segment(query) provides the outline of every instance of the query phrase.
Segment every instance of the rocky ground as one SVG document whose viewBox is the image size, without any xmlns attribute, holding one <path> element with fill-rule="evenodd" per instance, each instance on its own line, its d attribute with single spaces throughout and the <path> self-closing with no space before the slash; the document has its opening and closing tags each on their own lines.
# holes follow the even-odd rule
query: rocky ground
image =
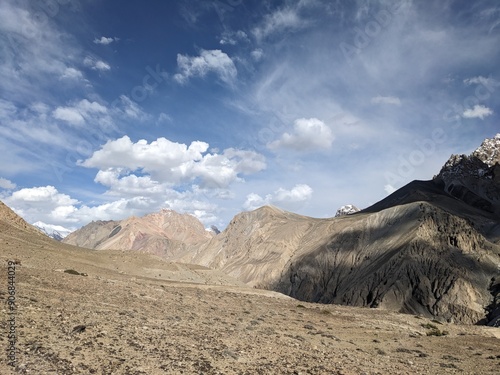
<svg viewBox="0 0 500 375">
<path fill-rule="evenodd" d="M 134 275 L 127 272 L 129 253 L 107 253 L 76 252 L 70 248 L 30 248 L 29 243 L 21 246 L 3 241 L 1 255 L 3 268 L 6 275 L 6 259 L 15 256 L 22 263 L 16 267 L 17 316 L 17 368 L 8 368 L 5 354 L 0 359 L 0 373 L 43 374 L 321 374 L 498 374 L 500 370 L 500 330 L 496 328 L 441 324 L 417 317 L 378 310 L 304 303 L 275 293 L 236 286 L 181 283 L 139 274 L 149 258 L 138 257 Z M 6 304 L 2 303 L 0 328 L 6 332 Z M 448 331 L 446 336 L 427 336 L 436 331 Z M 86 276 L 62 272 L 70 267 Z M 0 337 L 0 346 L 7 348 L 6 335 Z M 1 288 L 2 302 L 6 299 L 6 288 Z M 89 263 L 96 256 L 97 266 Z"/>
</svg>

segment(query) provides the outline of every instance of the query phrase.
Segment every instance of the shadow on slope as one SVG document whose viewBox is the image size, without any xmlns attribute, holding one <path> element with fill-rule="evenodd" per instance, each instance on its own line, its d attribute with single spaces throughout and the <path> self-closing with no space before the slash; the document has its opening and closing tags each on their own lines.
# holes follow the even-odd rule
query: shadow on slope
<svg viewBox="0 0 500 375">
<path fill-rule="evenodd" d="M 353 224 L 343 231 L 332 234 L 328 241 L 314 250 L 292 259 L 276 282 L 271 285 L 272 289 L 306 301 L 382 308 L 465 323 L 485 323 L 495 318 L 489 313 L 497 308 L 492 298 L 492 280 L 499 279 L 500 248 L 489 242 L 471 226 L 468 220 L 456 217 L 443 210 L 422 202 L 395 207 L 384 211 L 354 215 L 348 218 Z"/>
</svg>

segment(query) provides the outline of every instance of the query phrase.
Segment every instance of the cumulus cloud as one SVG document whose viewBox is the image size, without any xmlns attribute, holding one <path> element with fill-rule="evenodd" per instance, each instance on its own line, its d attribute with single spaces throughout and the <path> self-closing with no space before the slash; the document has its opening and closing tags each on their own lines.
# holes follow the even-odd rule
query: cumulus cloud
<svg viewBox="0 0 500 375">
<path fill-rule="evenodd" d="M 464 110 L 463 114 L 461 115 L 465 118 L 478 118 L 482 120 L 486 117 L 487 117 L 493 114 L 493 111 L 489 108 L 483 105 L 475 105 L 473 106 L 475 107 Z"/>
<path fill-rule="evenodd" d="M 7 179 L 3 178 L 0 178 L 0 189 L 11 190 L 16 188 L 16 184 Z"/>
<path fill-rule="evenodd" d="M 51 224 L 63 222 L 71 222 L 71 220 L 66 220 L 68 214 L 74 212 L 76 209 L 74 205 L 78 203 L 78 200 L 74 199 L 67 195 L 59 192 L 55 187 L 50 185 L 42 187 L 26 188 L 13 192 L 9 197 L 5 198 L 5 203 L 11 207 L 28 222 L 42 221 Z"/>
<path fill-rule="evenodd" d="M 267 145 L 271 150 L 286 149 L 302 152 L 306 152 L 329 149 L 331 147 L 334 137 L 332 130 L 322 121 L 316 118 L 307 119 L 303 118 L 297 120 L 294 122 L 293 131 L 290 133 L 286 132 L 277 140 Z"/>
<path fill-rule="evenodd" d="M 191 77 L 204 77 L 211 72 L 215 73 L 219 79 L 228 84 L 232 83 L 237 75 L 237 70 L 231 58 L 225 53 L 220 50 L 202 50 L 199 56 L 190 57 L 192 56 L 177 54 L 177 60 L 178 68 L 180 72 L 174 75 L 174 78 L 177 82 L 182 84 L 187 82 Z"/>
<path fill-rule="evenodd" d="M 263 197 L 255 193 L 248 194 L 245 202 L 243 205 L 244 210 L 253 210 L 265 205 L 276 205 L 288 209 L 297 208 L 297 204 L 301 204 L 311 199 L 314 190 L 307 184 L 298 184 L 289 190 L 282 188 L 280 188 L 273 193 Z"/>
<path fill-rule="evenodd" d="M 240 175 L 247 175 L 263 170 L 266 166 L 264 156 L 252 151 L 247 151 L 229 148 L 220 154 L 207 152 L 209 146 L 206 142 L 194 141 L 189 145 L 173 142 L 163 137 L 149 143 L 145 139 L 133 143 L 127 135 L 121 138 L 107 143 L 80 165 L 91 168 L 98 168 L 102 171 L 99 183 L 106 173 L 108 177 L 113 173 L 123 174 L 127 171 L 140 171 L 151 175 L 155 181 L 171 184 L 179 184 L 199 180 L 202 187 L 213 188 L 226 188 L 233 182 L 242 180 Z"/>
<path fill-rule="evenodd" d="M 88 56 L 83 60 L 84 65 L 92 69 L 93 70 L 97 70 L 101 72 L 108 71 L 111 69 L 111 66 L 107 63 L 101 60 L 99 60 L 89 56 Z"/>
<path fill-rule="evenodd" d="M 371 100 L 372 103 L 377 104 L 384 104 L 400 106 L 401 104 L 401 102 L 399 98 L 398 97 L 388 96 L 379 96 L 381 95 L 374 97 Z"/>
<path fill-rule="evenodd" d="M 116 42 L 119 41 L 119 38 L 113 37 L 106 37 L 102 36 L 101 38 L 95 38 L 93 42 L 96 44 L 104 45 L 108 45 L 112 43 L 112 42 Z"/>
</svg>

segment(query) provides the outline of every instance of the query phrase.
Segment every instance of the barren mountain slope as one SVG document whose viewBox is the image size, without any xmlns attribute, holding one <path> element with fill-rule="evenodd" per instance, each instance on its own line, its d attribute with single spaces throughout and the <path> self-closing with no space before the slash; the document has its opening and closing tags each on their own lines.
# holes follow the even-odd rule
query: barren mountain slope
<svg viewBox="0 0 500 375">
<path fill-rule="evenodd" d="M 376 307 L 437 317 L 449 321 L 500 325 L 500 220 L 497 210 L 499 185 L 498 160 L 500 140 L 499 136 L 487 141 L 470 157 L 462 156 L 459 168 L 452 157 L 434 181 L 414 181 L 373 206 L 349 216 L 322 220 L 303 217 L 267 207 L 251 212 L 237 215 L 225 231 L 197 250 L 184 256 L 183 260 L 219 269 L 251 285 L 276 290 L 306 301 Z M 454 181 L 451 185 L 444 181 Z"/>
<path fill-rule="evenodd" d="M 164 209 L 157 213 L 153 213 L 140 218 L 133 217 L 120 221 L 101 221 L 93 222 L 72 233 L 63 240 L 64 243 L 95 249 L 113 249 L 136 250 L 161 256 L 165 258 L 170 258 L 182 251 L 186 245 L 197 244 L 208 240 L 214 235 L 206 231 L 201 222 L 191 215 L 177 213 L 171 210 Z"/>
<path fill-rule="evenodd" d="M 193 253 L 183 257 L 183 261 L 196 263 L 219 269 L 251 285 L 279 291 L 305 301 L 375 307 L 436 317 L 445 320 L 466 323 L 493 322 L 498 313 L 488 314 L 497 308 L 492 295 L 495 291 L 495 284 L 492 279 L 499 280 L 500 247 L 486 240 L 468 221 L 425 202 L 416 202 L 386 209 L 379 212 L 355 214 L 333 219 L 312 219 L 266 207 L 237 215 L 226 230 Z"/>
<path fill-rule="evenodd" d="M 15 273 L 16 297 L 16 367 L 7 365 L 7 355 L 0 356 L 0 374 L 112 374 L 121 375 L 200 374 L 214 375 L 219 374 L 331 374 L 335 375 L 376 374 L 427 374 L 432 373 L 497 374 L 500 367 L 500 336 L 495 328 L 471 326 L 440 325 L 421 318 L 379 310 L 305 303 L 272 292 L 229 285 L 210 285 L 221 280 L 206 277 L 217 273 L 200 267 L 172 265 L 148 254 L 107 250 L 96 251 L 65 245 L 4 220 L 0 220 L 0 262 L 15 258 L 18 262 Z M 0 330 L 7 331 L 7 311 L 2 309 L 0 315 Z M 7 296 L 7 284 L 0 288 L 0 299 L 3 306 Z M 7 335 L 1 334 L 0 347 L 7 349 Z M 192 276 L 207 284 L 179 282 L 188 280 Z M 70 269 L 76 270 L 80 275 L 63 272 Z"/>
<path fill-rule="evenodd" d="M 500 311 L 492 312 L 498 308 L 498 290 L 494 289 L 499 279 L 500 247 L 489 242 L 465 220 L 424 202 L 418 202 L 391 208 L 375 213 L 343 218 L 344 223 L 335 226 L 327 241 L 316 249 L 303 252 L 291 260 L 282 276 L 271 288 L 303 300 L 374 307 L 437 317 L 449 321 L 467 323 L 484 323 L 499 324 Z"/>
<path fill-rule="evenodd" d="M 314 247 L 321 238 L 322 234 L 328 232 L 332 221 L 328 220 L 315 219 L 298 215 L 270 206 L 265 206 L 251 212 L 244 212 L 235 216 L 225 231 L 215 237 L 209 242 L 197 247 L 192 247 L 179 259 L 184 262 L 204 265 L 213 268 L 222 270 L 228 274 L 252 286 L 260 286 L 267 287 L 279 277 L 284 267 L 295 254 L 304 246 Z"/>
</svg>

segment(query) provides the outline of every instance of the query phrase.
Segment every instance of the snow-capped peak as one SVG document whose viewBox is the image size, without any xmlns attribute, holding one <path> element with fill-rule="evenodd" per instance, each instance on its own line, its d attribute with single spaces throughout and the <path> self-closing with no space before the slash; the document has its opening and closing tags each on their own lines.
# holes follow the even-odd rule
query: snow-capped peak
<svg viewBox="0 0 500 375">
<path fill-rule="evenodd" d="M 475 150 L 472 155 L 476 157 L 482 161 L 490 167 L 496 164 L 496 163 L 500 163 L 500 132 L 494 138 L 488 138 L 484 140 L 480 147 Z"/>
<path fill-rule="evenodd" d="M 38 229 L 43 233 L 52 238 L 59 241 L 61 240 L 72 232 L 73 230 L 57 225 L 47 224 L 43 222 L 39 221 L 36 222 L 32 224 L 32 225 Z"/>
<path fill-rule="evenodd" d="M 360 209 L 353 205 L 349 204 L 350 205 L 345 205 L 339 208 L 336 213 L 335 216 L 336 217 L 347 215 L 349 215 L 360 211 Z"/>
</svg>

